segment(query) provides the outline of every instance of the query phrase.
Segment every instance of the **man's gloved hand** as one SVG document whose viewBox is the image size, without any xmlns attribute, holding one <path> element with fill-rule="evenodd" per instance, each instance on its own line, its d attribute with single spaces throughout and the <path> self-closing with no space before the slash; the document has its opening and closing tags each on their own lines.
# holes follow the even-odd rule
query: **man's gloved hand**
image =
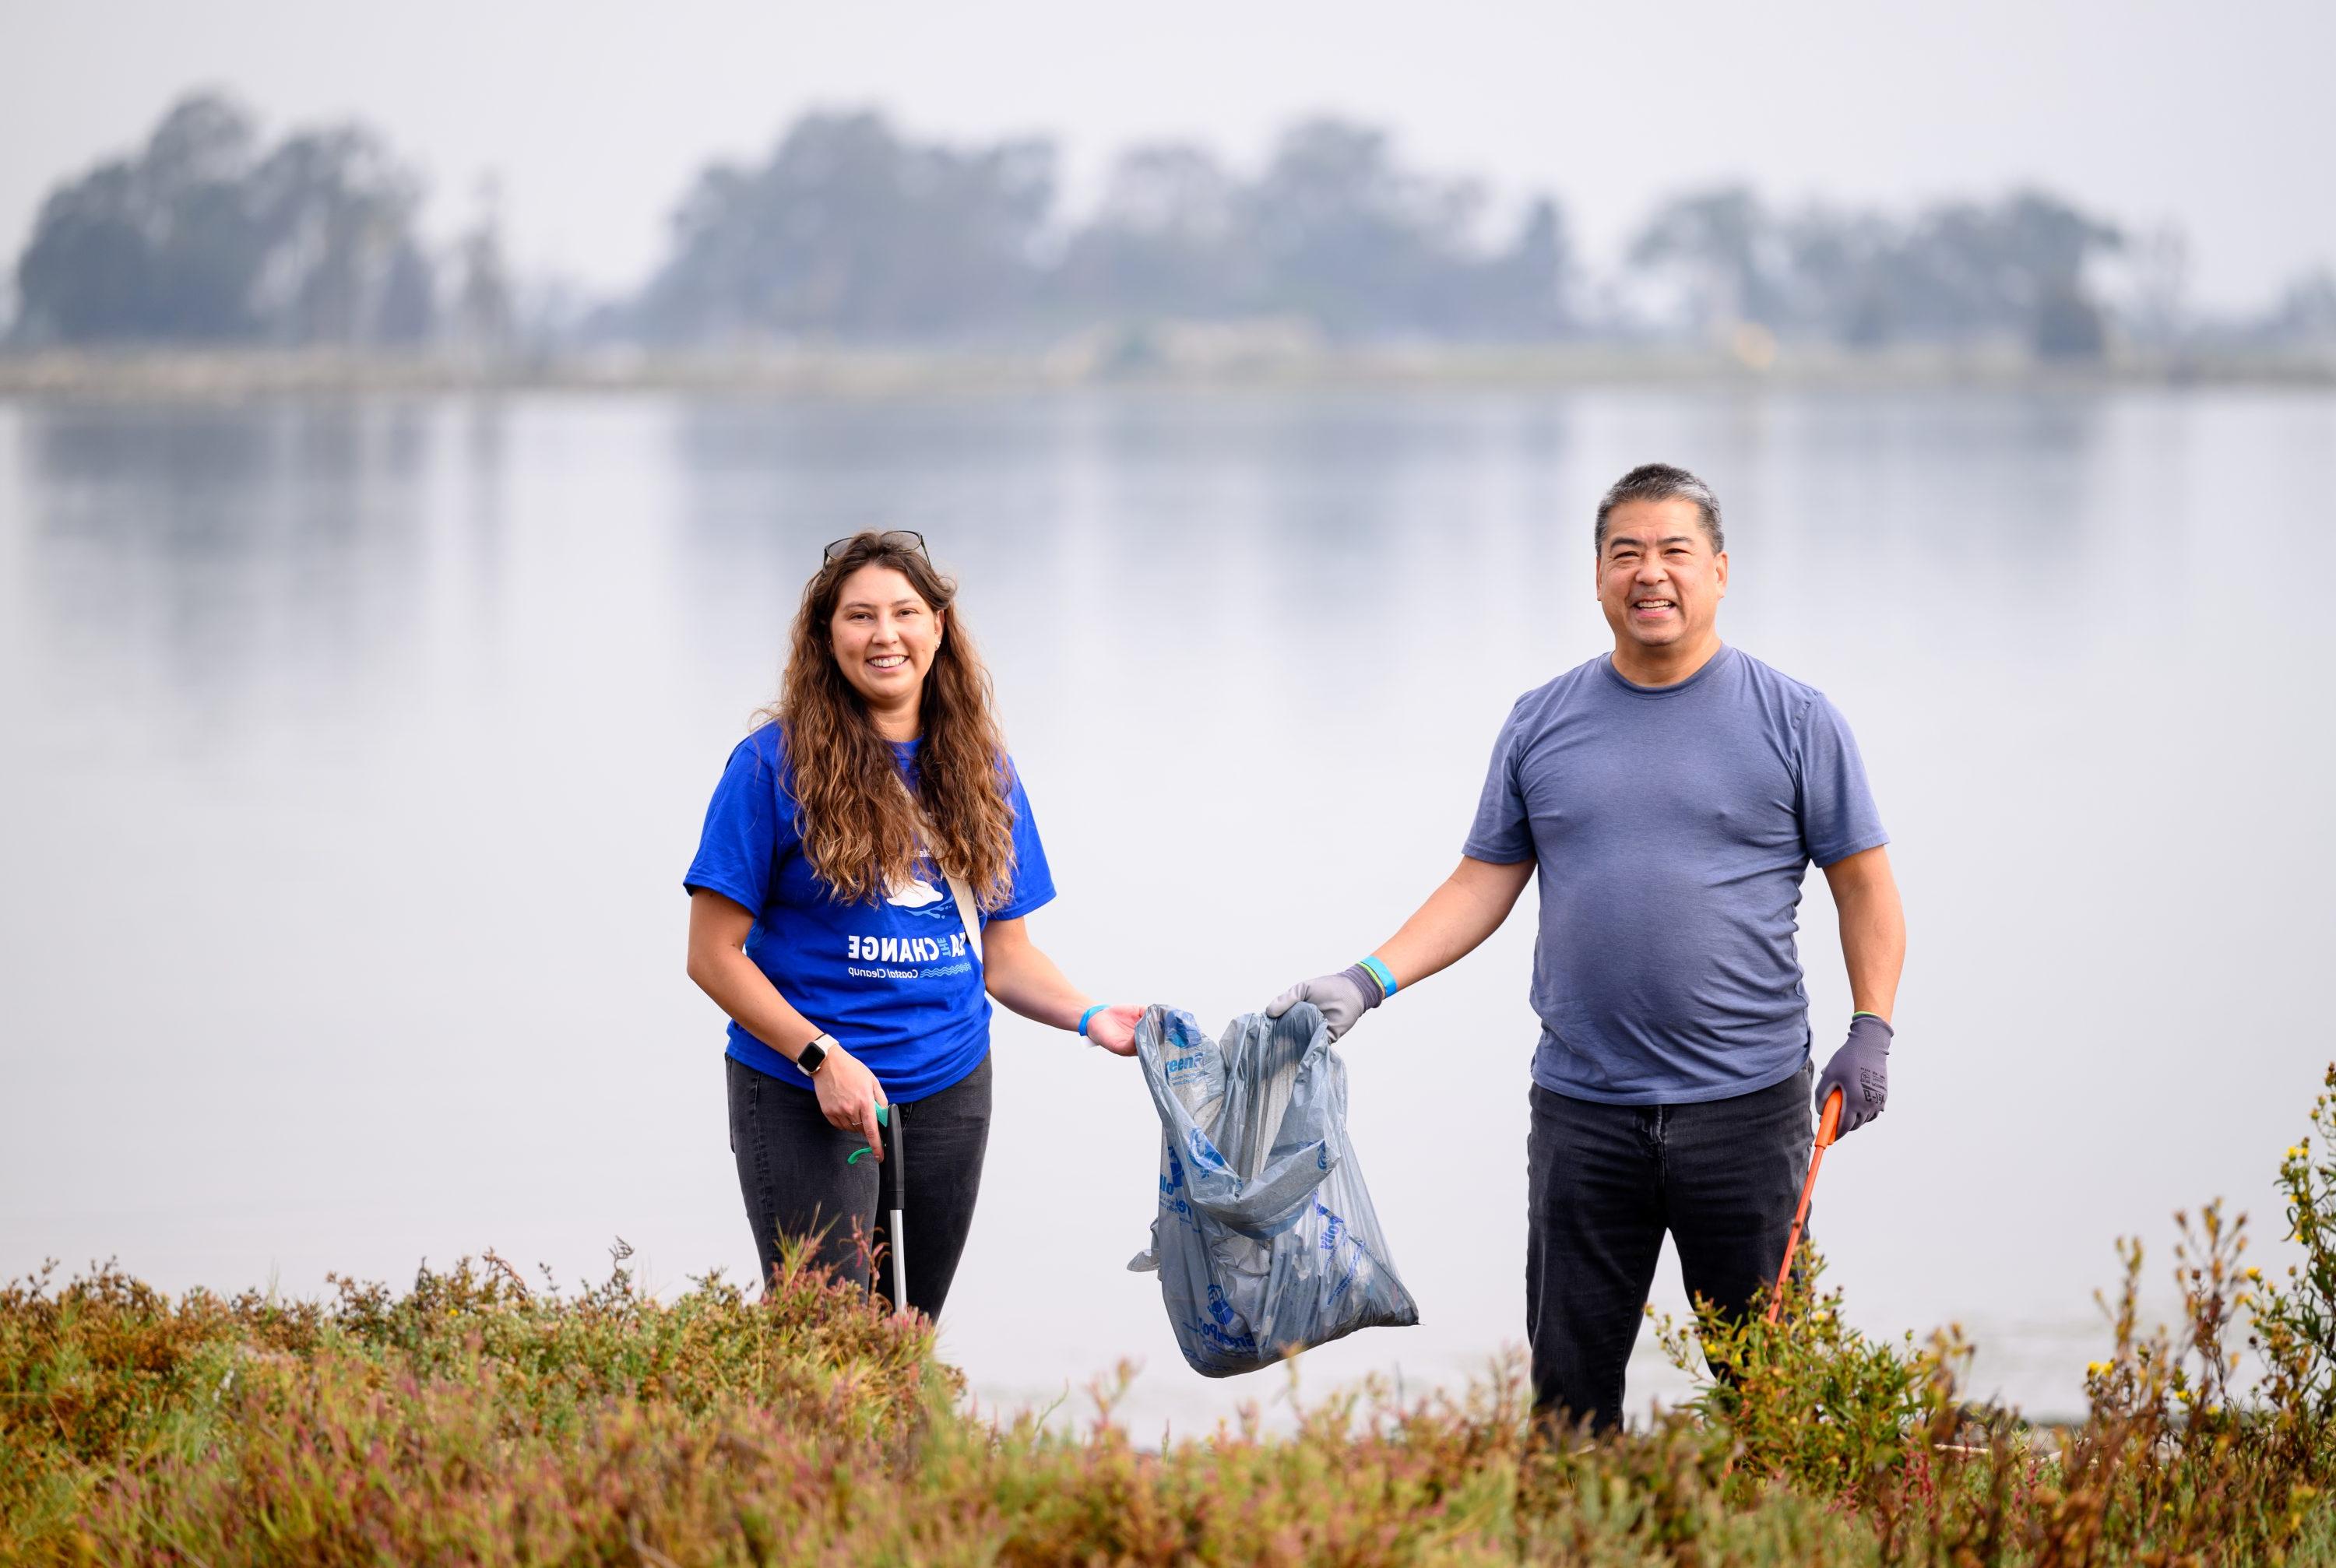
<svg viewBox="0 0 2336 1568">
<path fill-rule="evenodd" d="M 1845 1135 L 1879 1116 L 1884 1107 L 1887 1087 L 1887 1056 L 1894 1034 L 1891 1025 L 1874 1015 L 1861 1012 L 1854 1016 L 1846 1041 L 1833 1056 L 1815 1086 L 1815 1107 L 1821 1116 L 1824 1105 L 1835 1087 L 1840 1088 L 1844 1099 L 1836 1135 Z"/>
<path fill-rule="evenodd" d="M 1366 966 L 1358 962 L 1340 971 L 1302 981 L 1278 996 L 1266 1008 L 1267 1017 L 1278 1019 L 1300 1000 L 1313 1003 L 1323 1013 L 1332 1042 L 1343 1036 L 1364 1013 L 1385 1000 L 1385 991 Z"/>
</svg>

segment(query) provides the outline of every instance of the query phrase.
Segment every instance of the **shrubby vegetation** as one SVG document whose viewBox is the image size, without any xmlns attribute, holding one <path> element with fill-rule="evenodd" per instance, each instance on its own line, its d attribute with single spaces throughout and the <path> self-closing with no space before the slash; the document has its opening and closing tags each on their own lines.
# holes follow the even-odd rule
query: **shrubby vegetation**
<svg viewBox="0 0 2336 1568">
<path fill-rule="evenodd" d="M 1263 1437 L 1253 1421 L 1149 1453 L 1102 1413 L 1085 1432 L 1050 1432 L 1026 1417 L 1002 1428 L 956 1414 L 957 1378 L 934 1360 L 930 1332 L 792 1261 L 761 1305 L 716 1278 L 667 1303 L 640 1292 L 623 1268 L 579 1295 L 531 1285 L 497 1258 L 419 1277 L 407 1294 L 343 1283 L 329 1303 L 156 1293 L 111 1268 L 59 1286 L 47 1275 L 0 1290 L 0 1561 L 190 1564 L 412 1563 L 725 1563 L 822 1562 L 1270 1563 L 2336 1563 L 2336 1066 L 2304 1140 L 2287 1152 L 2279 1176 L 2301 1261 L 2278 1281 L 2244 1264 L 2244 1225 L 2212 1205 L 2184 1225 L 2175 1269 L 2187 1311 L 2176 1329 L 2145 1330 L 2136 1307 L 2143 1256 L 2128 1243 L 2106 1356 L 2088 1369 L 2089 1412 L 2069 1428 L 2046 1431 L 1958 1398 L 1959 1338 L 1878 1342 L 1852 1329 L 1813 1272 L 1779 1323 L 1665 1325 L 1675 1355 L 1720 1370 L 1689 1407 L 1604 1443 L 1532 1427 L 1513 1370 L 1453 1398 L 1399 1405 L 1372 1389 L 1318 1404 L 1289 1436 Z"/>
<path fill-rule="evenodd" d="M 1067 215 L 1057 203 L 1057 147 L 1043 137 L 963 146 L 916 140 L 875 112 L 813 112 L 796 121 L 763 161 L 708 166 L 677 203 L 668 256 L 638 294 L 576 317 L 550 336 L 715 348 L 785 343 L 1048 342 L 1091 329 L 1119 333 L 1134 365 L 1160 324 L 1279 322 L 1333 341 L 1704 343 L 1748 330 L 1761 341 L 1871 348 L 2020 344 L 2043 357 L 2098 358 L 2115 335 L 2155 346 L 2336 347 L 2336 273 L 2307 276 L 2255 321 L 2214 326 L 2191 318 L 2181 297 L 2185 255 L 2177 234 L 2137 235 L 2048 192 L 1936 204 L 1909 215 L 1860 209 L 1777 209 L 1742 186 L 1690 193 L 1657 207 L 1610 275 L 1582 265 L 1558 201 L 1539 193 L 1497 221 L 1484 185 L 1407 166 L 1385 131 L 1328 118 L 1293 124 L 1252 172 L 1188 143 L 1136 147 L 1119 159 L 1093 212 Z M 300 131 L 265 150 L 248 114 L 219 97 L 198 94 L 170 111 L 142 149 L 59 185 L 17 266 L 19 343 L 458 344 L 493 350 L 511 347 L 515 310 L 491 214 L 434 260 L 414 230 L 420 178 L 361 127 Z M 2110 300 L 2098 274 L 2112 260 L 2130 276 Z"/>
</svg>

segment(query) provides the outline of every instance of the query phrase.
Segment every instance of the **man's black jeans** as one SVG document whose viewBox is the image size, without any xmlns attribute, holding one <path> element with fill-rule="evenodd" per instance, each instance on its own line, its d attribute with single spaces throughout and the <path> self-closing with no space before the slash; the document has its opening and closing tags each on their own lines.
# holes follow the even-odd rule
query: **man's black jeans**
<svg viewBox="0 0 2336 1568">
<path fill-rule="evenodd" d="M 1612 1430 L 1621 1425 L 1625 1367 L 1640 1328 L 1666 1230 L 1675 1240 L 1688 1292 L 1739 1313 L 1778 1269 L 1813 1144 L 1812 1066 L 1772 1086 L 1738 1097 L 1679 1105 L 1613 1105 L 1570 1098 L 1533 1086 L 1528 1153 L 1527 1327 L 1536 1411 Z"/>
</svg>

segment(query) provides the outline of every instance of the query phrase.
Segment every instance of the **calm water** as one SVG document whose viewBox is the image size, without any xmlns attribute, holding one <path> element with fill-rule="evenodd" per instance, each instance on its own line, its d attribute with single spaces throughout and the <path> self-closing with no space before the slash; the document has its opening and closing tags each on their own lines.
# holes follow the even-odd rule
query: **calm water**
<svg viewBox="0 0 2336 1568">
<path fill-rule="evenodd" d="M 1978 1381 L 2037 1410 L 2071 1407 L 2119 1232 L 2166 1242 L 2172 1209 L 2224 1193 L 2275 1232 L 2269 1177 L 2336 1045 L 2324 998 L 2336 860 L 2324 603 L 2336 573 L 2336 399 L 2282 394 L 1825 396 L 1605 393 L 1561 395 L 1104 395 L 852 405 L 558 398 L 176 410 L 0 404 L 0 1272 L 112 1255 L 158 1284 L 317 1290 L 326 1270 L 394 1280 L 484 1246 L 583 1275 L 621 1234 L 660 1285 L 753 1262 L 723 1132 L 720 1018 L 683 977 L 683 870 L 724 755 L 774 685 L 784 624 L 822 541 L 869 523 L 920 528 L 960 577 L 1063 891 L 1033 933 L 1089 989 L 1190 1008 L 1212 1026 L 1384 938 L 1455 861 L 1495 728 L 1515 695 L 1604 648 L 1585 538 L 1594 495 L 1630 463 L 1660 456 L 1701 469 L 1728 502 L 1735 575 L 1722 632 L 1831 695 L 1857 728 L 1894 845 L 1913 929 L 1889 1115 L 1827 1162 L 1817 1224 L 1859 1321 L 1894 1332 L 1959 1319 L 1982 1343 Z M 1134 1068 L 1007 1016 L 997 1027 L 998 1109 L 981 1213 L 944 1335 L 986 1404 L 1044 1401 L 1132 1357 L 1135 1425 L 1203 1423 L 1282 1380 L 1205 1384 L 1181 1366 L 1151 1278 L 1123 1271 L 1151 1219 L 1155 1125 Z M 1531 893 L 1506 930 L 1350 1037 L 1354 1135 L 1423 1327 L 1367 1335 L 1308 1358 L 1314 1392 L 1377 1370 L 1418 1388 L 1465 1378 L 1520 1339 Z M 1820 1048 L 1835 1045 L 1849 1008 L 1821 877 L 1802 910 Z M 1633 1400 L 1679 1387 L 1642 1353 Z"/>
</svg>

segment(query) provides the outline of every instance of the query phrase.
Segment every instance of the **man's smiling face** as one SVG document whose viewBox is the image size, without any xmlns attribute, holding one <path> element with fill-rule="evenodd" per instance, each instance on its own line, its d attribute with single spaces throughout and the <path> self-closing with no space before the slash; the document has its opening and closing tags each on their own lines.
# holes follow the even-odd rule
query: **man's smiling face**
<svg viewBox="0 0 2336 1568">
<path fill-rule="evenodd" d="M 1598 591 L 1601 609 L 1621 646 L 1630 642 L 1650 650 L 1697 646 L 1712 636 L 1718 604 L 1727 590 L 1727 553 L 1714 551 L 1698 507 L 1692 500 L 1674 498 L 1658 501 L 1629 501 L 1616 506 L 1609 515 L 1598 562 Z"/>
</svg>

